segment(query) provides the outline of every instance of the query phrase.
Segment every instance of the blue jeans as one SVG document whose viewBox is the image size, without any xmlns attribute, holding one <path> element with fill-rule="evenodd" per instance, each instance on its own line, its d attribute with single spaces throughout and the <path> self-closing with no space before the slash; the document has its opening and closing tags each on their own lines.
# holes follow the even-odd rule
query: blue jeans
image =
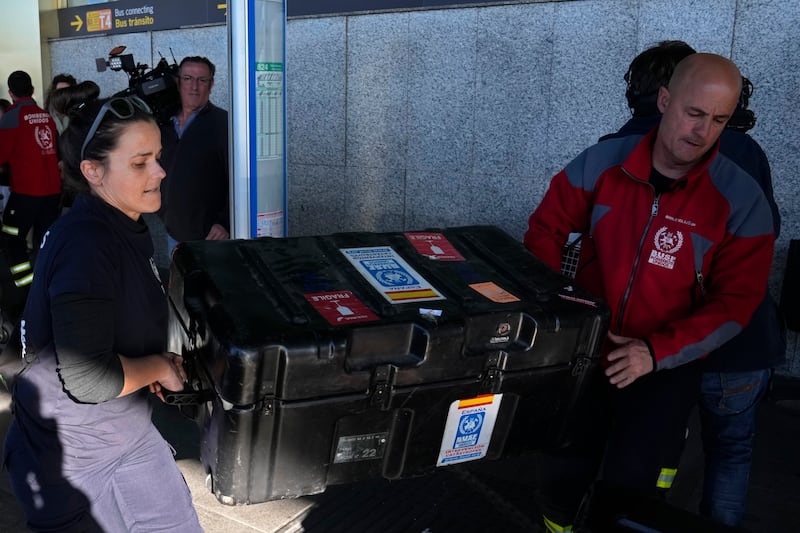
<svg viewBox="0 0 800 533">
<path fill-rule="evenodd" d="M 171 262 L 171 260 L 172 254 L 175 248 L 179 243 L 180 241 L 174 239 L 171 235 L 167 234 L 167 256 L 170 262 Z"/>
<path fill-rule="evenodd" d="M 750 473 L 758 401 L 762 398 L 767 388 L 771 373 L 769 369 L 745 372 L 715 373 L 703 373 L 701 392 L 700 409 L 702 439 L 705 456 L 705 467 L 703 495 L 700 506 L 700 512 L 718 522 L 737 527 L 743 518 Z"/>
</svg>

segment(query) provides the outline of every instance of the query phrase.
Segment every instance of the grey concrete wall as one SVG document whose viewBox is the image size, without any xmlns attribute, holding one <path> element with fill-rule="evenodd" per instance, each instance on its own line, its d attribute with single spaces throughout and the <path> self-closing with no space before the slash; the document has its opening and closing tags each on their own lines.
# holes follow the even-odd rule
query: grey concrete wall
<svg viewBox="0 0 800 533">
<path fill-rule="evenodd" d="M 388 231 L 482 223 L 496 224 L 521 239 L 529 216 L 546 190 L 550 177 L 599 136 L 617 128 L 628 118 L 622 77 L 631 59 L 641 50 L 663 39 L 683 39 L 699 50 L 719 53 L 732 58 L 757 87 L 750 104 L 759 119 L 751 134 L 762 144 L 770 159 L 784 228 L 776 246 L 771 291 L 778 296 L 790 238 L 800 238 L 800 207 L 795 200 L 797 185 L 800 67 L 800 0 L 578 0 L 497 6 L 289 20 L 287 27 L 286 46 L 289 230 L 290 236 L 348 231 Z M 109 74 L 95 74 L 93 58 L 102 56 L 115 44 L 127 44 L 139 59 L 139 46 L 150 53 L 173 45 L 176 57 L 195 53 L 222 58 L 227 50 L 224 26 L 159 33 L 107 38 L 52 42 L 53 70 L 110 81 Z M 790 334 L 790 361 L 784 371 L 800 375 L 799 336 Z M 221 67 L 212 99 L 229 109 L 221 81 L 228 72 L 223 60 L 212 59 Z"/>
<path fill-rule="evenodd" d="M 287 72 L 289 187 L 289 230 L 292 235 L 351 230 L 382 231 L 481 223 L 497 224 L 521 239 L 529 216 L 543 195 L 551 176 L 601 135 L 617 128 L 628 118 L 622 77 L 631 59 L 643 49 L 663 39 L 683 39 L 698 49 L 731 57 L 757 86 L 751 104 L 759 120 L 751 133 L 765 149 L 771 161 L 776 195 L 783 219 L 783 230 L 776 246 L 771 291 L 779 295 L 789 239 L 800 238 L 800 207 L 796 201 L 800 106 L 800 44 L 796 29 L 800 21 L 800 3 L 796 0 L 589 0 L 296 20 L 290 21 L 287 33 Z M 789 362 L 782 371 L 800 375 L 799 336 L 790 332 Z"/>
</svg>

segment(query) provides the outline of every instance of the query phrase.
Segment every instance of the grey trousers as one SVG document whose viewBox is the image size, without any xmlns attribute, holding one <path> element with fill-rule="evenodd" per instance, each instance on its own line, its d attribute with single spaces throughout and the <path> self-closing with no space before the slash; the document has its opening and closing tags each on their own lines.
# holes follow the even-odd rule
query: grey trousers
<svg viewBox="0 0 800 533">
<path fill-rule="evenodd" d="M 6 465 L 9 471 L 14 492 L 25 512 L 29 527 L 35 531 L 125 532 L 150 532 L 195 533 L 202 532 L 189 490 L 175 461 L 170 447 L 153 425 L 125 454 L 81 472 L 62 472 L 58 474 L 43 466 L 56 466 L 52 462 L 32 454 L 23 447 L 7 445 Z"/>
</svg>

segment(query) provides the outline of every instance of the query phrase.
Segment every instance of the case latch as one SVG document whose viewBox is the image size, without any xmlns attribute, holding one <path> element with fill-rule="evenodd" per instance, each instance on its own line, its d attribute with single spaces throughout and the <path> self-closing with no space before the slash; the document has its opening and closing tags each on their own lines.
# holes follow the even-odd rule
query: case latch
<svg viewBox="0 0 800 533">
<path fill-rule="evenodd" d="M 481 381 L 481 393 L 499 393 L 503 383 L 504 371 L 506 366 L 508 354 L 504 351 L 500 351 L 488 357 L 485 363 Z"/>
<path fill-rule="evenodd" d="M 578 356 L 575 360 L 574 364 L 571 371 L 572 376 L 578 376 L 587 370 L 592 362 L 591 358 L 584 356 Z"/>
<path fill-rule="evenodd" d="M 372 393 L 370 401 L 371 405 L 375 405 L 379 406 L 381 410 L 389 410 L 394 388 L 397 370 L 397 367 L 393 365 L 383 365 L 375 368 L 373 375 L 373 380 Z"/>
<path fill-rule="evenodd" d="M 275 412 L 275 399 L 271 397 L 263 398 L 258 407 L 262 417 L 263 416 L 268 417 L 273 415 Z"/>
</svg>

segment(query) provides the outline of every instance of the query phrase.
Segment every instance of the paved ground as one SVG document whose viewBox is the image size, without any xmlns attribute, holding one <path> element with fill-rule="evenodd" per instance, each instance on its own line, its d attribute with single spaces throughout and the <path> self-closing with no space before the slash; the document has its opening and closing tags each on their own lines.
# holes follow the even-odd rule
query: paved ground
<svg viewBox="0 0 800 533">
<path fill-rule="evenodd" d="M 447 468 L 425 477 L 392 482 L 381 479 L 330 487 L 321 495 L 231 508 L 220 504 L 205 487 L 205 476 L 197 457 L 199 434 L 192 423 L 173 412 L 159 409 L 156 419 L 158 425 L 178 451 L 178 462 L 192 490 L 202 524 L 207 533 L 379 532 L 384 533 L 495 533 L 532 531 L 535 512 L 530 504 L 533 487 L 530 481 L 532 466 L 530 458 L 485 462 Z M 755 533 L 791 533 L 800 531 L 800 417 L 800 401 L 784 401 L 777 404 L 768 402 L 761 407 L 749 509 L 746 515 L 745 527 Z M 686 457 L 670 499 L 675 505 L 695 510 L 701 482 L 702 456 L 697 438 L 696 420 L 693 420 Z M 0 477 L 0 533 L 14 533 L 28 531 L 3 473 Z M 8 394 L 0 394 L 0 435 L 4 435 L 10 419 Z"/>
</svg>

